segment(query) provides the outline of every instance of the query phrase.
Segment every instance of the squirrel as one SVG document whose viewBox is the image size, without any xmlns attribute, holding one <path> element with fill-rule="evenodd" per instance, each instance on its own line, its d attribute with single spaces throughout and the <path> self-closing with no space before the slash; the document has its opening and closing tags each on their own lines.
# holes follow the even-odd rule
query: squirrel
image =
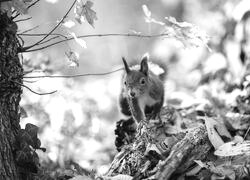
<svg viewBox="0 0 250 180">
<path fill-rule="evenodd" d="M 164 86 L 162 81 L 159 76 L 155 75 L 149 68 L 148 63 L 148 56 L 144 56 L 141 61 L 140 66 L 129 67 L 124 57 L 122 58 L 125 70 L 125 72 L 122 78 L 122 87 L 119 99 L 122 114 L 129 116 L 132 116 L 134 120 L 138 123 L 141 121 L 146 121 L 146 116 L 150 119 L 154 119 L 158 116 L 163 105 L 164 99 Z"/>
</svg>

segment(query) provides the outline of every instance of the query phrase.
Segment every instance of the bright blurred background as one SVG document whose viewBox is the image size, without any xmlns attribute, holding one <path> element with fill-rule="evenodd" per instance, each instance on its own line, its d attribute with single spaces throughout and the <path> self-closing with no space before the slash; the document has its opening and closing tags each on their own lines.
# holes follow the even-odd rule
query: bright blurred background
<svg viewBox="0 0 250 180">
<path fill-rule="evenodd" d="M 59 75 L 68 75 L 84 73 L 99 73 L 111 71 L 122 67 L 121 60 L 122 55 L 131 63 L 139 62 L 141 56 L 147 52 L 154 61 L 168 66 L 168 79 L 165 83 L 166 87 L 166 102 L 178 97 L 186 100 L 181 103 L 187 106 L 198 95 L 197 88 L 204 74 L 211 73 L 224 68 L 231 68 L 234 77 L 238 77 L 242 70 L 242 65 L 239 58 L 241 37 L 242 33 L 239 20 L 244 12 L 246 7 L 250 5 L 247 1 L 221 0 L 201 0 L 197 1 L 187 0 L 161 0 L 157 1 L 149 0 L 126 1 L 122 0 L 93 0 L 93 8 L 97 13 L 98 20 L 94 22 L 95 29 L 86 22 L 81 25 L 77 25 L 71 28 L 60 27 L 56 32 L 67 35 L 70 31 L 80 35 L 115 33 L 131 33 L 135 31 L 144 34 L 159 34 L 163 32 L 162 26 L 145 22 L 145 15 L 141 6 L 146 5 L 151 12 L 153 18 L 164 22 L 164 17 L 173 16 L 180 22 L 185 21 L 194 24 L 209 35 L 210 39 L 209 45 L 211 52 L 205 46 L 197 47 L 185 47 L 175 39 L 167 38 L 155 38 L 121 37 L 113 36 L 84 38 L 88 48 L 83 48 L 74 41 L 64 43 L 42 50 L 23 54 L 23 62 L 25 71 L 34 70 L 29 76 L 46 74 Z M 33 123 L 40 128 L 39 136 L 43 146 L 47 149 L 46 153 L 39 153 L 42 163 L 55 167 L 65 167 L 65 162 L 73 160 L 88 170 L 94 169 L 99 173 L 104 173 L 116 152 L 114 144 L 115 138 L 114 134 L 115 124 L 121 117 L 118 106 L 118 97 L 120 89 L 120 80 L 122 71 L 104 76 L 92 76 L 77 78 L 42 78 L 32 82 L 23 82 L 37 92 L 49 92 L 57 89 L 55 94 L 40 96 L 24 89 L 21 104 L 25 112 L 21 121 L 21 126 L 24 127 L 26 123 Z M 48 33 L 63 16 L 74 0 L 43 0 L 30 9 L 28 14 L 22 17 L 33 17 L 30 21 L 18 22 L 19 33 L 38 25 L 40 26 L 28 33 Z M 79 67 L 70 67 L 65 52 L 70 49 L 79 53 Z M 31 45 L 41 37 L 32 37 L 22 36 L 26 45 Z M 66 19 L 74 20 L 73 10 Z"/>
</svg>

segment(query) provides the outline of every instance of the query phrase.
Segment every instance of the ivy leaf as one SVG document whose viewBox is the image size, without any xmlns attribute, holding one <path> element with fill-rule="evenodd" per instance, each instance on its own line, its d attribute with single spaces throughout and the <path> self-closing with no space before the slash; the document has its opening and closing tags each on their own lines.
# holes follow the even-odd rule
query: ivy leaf
<svg viewBox="0 0 250 180">
<path fill-rule="evenodd" d="M 83 21 L 84 23 L 84 19 L 87 20 L 87 21 L 94 29 L 94 20 L 97 20 L 97 16 L 95 11 L 91 9 L 93 5 L 93 2 L 92 1 L 88 1 L 84 4 L 82 0 L 78 0 L 74 11 L 75 15 L 75 20 L 76 18 L 77 22 L 81 24 Z"/>
<path fill-rule="evenodd" d="M 72 67 L 79 67 L 79 54 L 74 52 L 70 50 L 69 52 L 65 52 L 65 54 L 67 57 L 69 61 L 69 66 Z"/>
<path fill-rule="evenodd" d="M 16 156 L 15 157 L 17 162 L 27 161 L 29 158 L 28 154 L 24 151 L 22 150 L 20 150 L 16 152 Z"/>
<path fill-rule="evenodd" d="M 27 118 L 28 116 L 27 112 L 26 111 L 23 107 L 20 107 L 20 117 L 23 118 Z"/>
<path fill-rule="evenodd" d="M 20 129 L 20 130 L 17 137 L 19 142 L 20 142 L 21 145 L 24 141 L 25 142 L 30 145 L 34 144 L 33 143 L 33 142 L 32 138 L 28 132 L 23 129 Z"/>
<path fill-rule="evenodd" d="M 30 123 L 27 123 L 25 127 L 25 131 L 33 138 L 33 137 L 37 137 L 38 129 L 38 127 Z"/>
</svg>

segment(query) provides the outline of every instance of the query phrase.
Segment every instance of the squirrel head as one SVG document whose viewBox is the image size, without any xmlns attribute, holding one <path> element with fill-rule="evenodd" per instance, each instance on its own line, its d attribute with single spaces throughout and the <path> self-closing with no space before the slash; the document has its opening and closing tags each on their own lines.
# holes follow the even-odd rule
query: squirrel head
<svg viewBox="0 0 250 180">
<path fill-rule="evenodd" d="M 137 70 L 134 69 L 129 67 L 125 58 L 123 57 L 122 59 L 124 64 L 125 72 L 123 80 L 123 83 L 124 85 L 128 96 L 132 98 L 136 98 L 141 96 L 147 92 L 149 80 L 148 75 L 149 75 L 148 60 L 148 56 L 144 56 L 141 61 L 140 68 Z"/>
</svg>

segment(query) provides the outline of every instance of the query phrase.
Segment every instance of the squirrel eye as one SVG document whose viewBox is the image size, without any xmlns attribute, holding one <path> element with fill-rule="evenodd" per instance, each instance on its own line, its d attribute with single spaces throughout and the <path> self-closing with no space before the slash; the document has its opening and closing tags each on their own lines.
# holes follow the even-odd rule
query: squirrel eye
<svg viewBox="0 0 250 180">
<path fill-rule="evenodd" d="M 140 81 L 141 84 L 145 84 L 145 79 L 143 77 Z"/>
<path fill-rule="evenodd" d="M 124 84 L 127 85 L 126 81 L 124 81 Z"/>
</svg>

